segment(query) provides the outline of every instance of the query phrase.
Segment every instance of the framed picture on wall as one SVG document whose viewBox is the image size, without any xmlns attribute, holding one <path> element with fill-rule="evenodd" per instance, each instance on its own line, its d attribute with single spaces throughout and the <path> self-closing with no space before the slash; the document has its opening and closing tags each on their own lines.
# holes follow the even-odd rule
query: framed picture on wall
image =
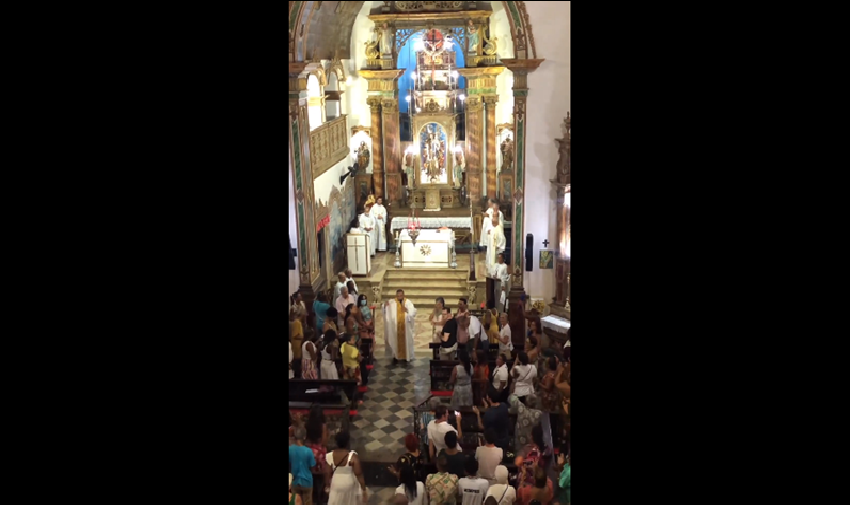
<svg viewBox="0 0 850 505">
<path fill-rule="evenodd" d="M 554 259 L 553 250 L 539 250 L 539 269 L 553 269 L 554 263 Z"/>
</svg>

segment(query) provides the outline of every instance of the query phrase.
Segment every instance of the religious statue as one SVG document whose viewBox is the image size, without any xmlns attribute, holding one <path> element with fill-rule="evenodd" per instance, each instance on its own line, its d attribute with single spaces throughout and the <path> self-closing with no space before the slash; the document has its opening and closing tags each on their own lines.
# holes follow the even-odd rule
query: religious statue
<svg viewBox="0 0 850 505">
<path fill-rule="evenodd" d="M 501 144 L 501 150 L 502 160 L 501 173 L 509 173 L 512 171 L 513 157 L 513 144 L 511 138 L 508 136 Z"/>
<path fill-rule="evenodd" d="M 567 117 L 564 121 L 565 129 L 564 139 L 555 139 L 559 144 L 559 158 L 556 166 L 557 168 L 558 178 L 560 182 L 565 183 L 569 182 L 570 172 L 570 142 L 571 144 L 570 118 L 569 111 Z"/>
<path fill-rule="evenodd" d="M 477 50 L 479 43 L 479 37 L 478 28 L 474 26 L 473 22 L 470 18 L 467 29 L 469 44 L 468 54 L 473 55 L 477 55 Z"/>
<path fill-rule="evenodd" d="M 392 42 L 393 44 L 392 36 L 392 32 L 388 23 L 384 23 L 381 27 L 381 31 L 382 33 L 380 38 L 381 54 L 384 55 L 392 55 Z"/>
<path fill-rule="evenodd" d="M 457 187 L 461 186 L 463 178 L 463 174 L 465 166 L 465 160 L 462 149 L 458 149 L 455 151 L 454 170 L 454 186 Z"/>
<path fill-rule="evenodd" d="M 515 46 L 516 58 L 521 59 L 526 59 L 527 55 L 525 36 L 521 28 L 518 27 L 515 42 Z"/>
<path fill-rule="evenodd" d="M 409 151 L 405 153 L 404 160 L 404 171 L 407 177 L 407 186 L 411 186 L 414 185 L 413 168 L 414 170 L 413 155 L 413 151 Z"/>
<path fill-rule="evenodd" d="M 361 141 L 360 147 L 357 151 L 357 160 L 359 167 L 359 169 L 365 171 L 369 165 L 370 157 L 370 152 L 367 146 L 365 141 Z"/>
</svg>

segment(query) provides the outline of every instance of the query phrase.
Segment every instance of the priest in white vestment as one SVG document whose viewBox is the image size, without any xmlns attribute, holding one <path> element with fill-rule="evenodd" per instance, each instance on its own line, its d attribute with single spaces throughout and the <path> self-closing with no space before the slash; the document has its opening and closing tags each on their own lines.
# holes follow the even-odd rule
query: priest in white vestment
<svg viewBox="0 0 850 505">
<path fill-rule="evenodd" d="M 503 311 L 506 303 L 507 296 L 507 292 L 509 288 L 509 281 L 510 277 L 508 271 L 508 266 L 504 262 L 504 253 L 497 254 L 497 261 L 492 270 L 488 272 L 488 276 L 494 280 L 494 291 L 498 301 L 497 300 L 496 307 L 501 311 Z"/>
<path fill-rule="evenodd" d="M 388 301 L 383 306 L 385 348 L 392 353 L 394 365 L 399 359 L 410 361 L 414 360 L 414 336 L 415 332 L 414 323 L 416 309 L 412 301 L 405 298 L 404 290 L 397 290 L 396 298 Z"/>
<path fill-rule="evenodd" d="M 382 197 L 377 197 L 377 202 L 373 205 L 371 213 L 376 221 L 376 225 L 377 236 L 376 247 L 377 251 L 385 252 L 387 248 L 386 232 L 387 214 L 386 208 L 382 205 L 383 199 Z"/>
<path fill-rule="evenodd" d="M 503 226 L 504 222 L 503 215 L 499 208 L 499 204 L 491 199 L 488 202 L 488 209 L 485 213 L 485 216 L 482 223 L 481 235 L 479 241 L 479 245 L 483 247 L 488 246 L 489 236 L 489 231 L 492 230 L 492 218 L 494 213 L 498 213 L 499 223 Z"/>
<path fill-rule="evenodd" d="M 364 210 L 364 213 L 360 215 L 359 220 L 360 228 L 366 232 L 370 238 L 370 256 L 375 256 L 376 254 L 377 237 L 376 222 L 374 216 L 370 215 L 371 205 L 367 205 Z"/>
<path fill-rule="evenodd" d="M 506 245 L 506 238 L 505 238 L 502 225 L 499 221 L 497 216 L 494 216 L 491 221 L 491 229 L 489 230 L 485 260 L 486 271 L 491 272 L 496 264 L 498 254 L 503 253 Z"/>
</svg>

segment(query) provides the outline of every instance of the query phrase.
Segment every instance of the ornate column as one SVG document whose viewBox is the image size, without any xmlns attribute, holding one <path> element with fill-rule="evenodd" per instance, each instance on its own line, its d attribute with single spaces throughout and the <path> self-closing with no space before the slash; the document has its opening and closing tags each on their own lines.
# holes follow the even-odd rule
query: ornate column
<svg viewBox="0 0 850 505">
<path fill-rule="evenodd" d="M 401 157 L 400 142 L 398 97 L 390 98 L 382 97 L 383 129 L 384 153 L 384 163 L 387 192 L 386 198 L 392 206 L 401 200 L 401 171 L 400 167 Z"/>
<path fill-rule="evenodd" d="M 373 151 L 373 178 L 376 196 L 383 196 L 390 205 L 398 201 L 401 197 L 400 147 L 397 79 L 404 74 L 405 69 L 395 70 L 377 70 L 361 69 L 359 75 L 367 80 L 368 86 L 368 96 L 367 101 L 371 108 L 371 119 L 372 123 L 371 132 Z M 384 189 L 385 179 L 387 191 L 385 195 Z"/>
<path fill-rule="evenodd" d="M 496 133 L 495 114 L 496 104 L 499 100 L 498 95 L 483 96 L 486 112 L 486 121 L 485 125 L 486 131 L 485 141 L 486 145 L 486 171 L 487 175 L 486 180 L 487 194 L 488 198 L 496 199 L 496 143 L 497 145 Z"/>
<path fill-rule="evenodd" d="M 508 295 L 509 301 L 508 318 L 517 342 L 521 342 L 525 334 L 525 308 L 522 300 L 524 296 L 523 277 L 523 267 L 525 239 L 524 228 L 524 199 L 526 168 L 525 163 L 526 141 L 526 105 L 528 94 L 527 79 L 528 73 L 535 71 L 544 60 L 540 59 L 503 59 L 502 63 L 513 72 L 514 122 L 514 156 L 515 176 L 513 202 L 512 236 L 511 240 L 512 248 L 511 258 L 507 259 L 511 273 L 511 288 Z"/>
<path fill-rule="evenodd" d="M 308 314 L 308 327 L 315 327 L 315 318 L 312 312 L 312 305 L 316 295 L 313 284 L 319 278 L 318 257 L 314 213 L 313 173 L 311 163 L 309 135 L 310 131 L 309 118 L 309 100 L 307 90 L 307 80 L 308 72 L 319 63 L 289 62 L 289 107 L 288 132 L 293 180 L 295 184 L 295 190 L 298 236 L 298 246 L 299 290 L 302 294 Z"/>
<path fill-rule="evenodd" d="M 481 161 L 483 130 L 483 104 L 480 97 L 472 96 L 467 99 L 466 117 L 465 121 L 466 129 L 466 140 L 468 147 L 468 151 L 466 154 L 466 171 L 468 180 L 467 193 L 475 206 L 478 207 L 482 196 L 481 182 L 483 177 L 483 165 Z"/>
<path fill-rule="evenodd" d="M 550 181 L 556 190 L 557 228 L 557 253 L 555 261 L 556 279 L 556 293 L 550 308 L 552 313 L 566 318 L 570 318 L 569 289 L 570 259 L 567 249 L 569 241 L 569 222 L 570 204 L 569 200 L 570 186 L 570 112 L 564 120 L 565 131 L 563 139 L 555 139 L 559 145 L 559 157 L 557 167 L 557 178 Z"/>
<path fill-rule="evenodd" d="M 496 78 L 506 68 L 501 66 L 467 68 L 457 69 L 458 73 L 466 79 L 467 102 L 466 121 L 466 140 L 468 147 L 466 172 L 468 181 L 467 193 L 478 209 L 484 193 L 482 183 L 486 168 L 489 178 L 491 159 L 489 143 L 495 142 L 495 104 L 498 100 L 496 92 Z M 495 143 L 492 149 L 492 183 L 488 178 L 487 187 L 493 184 L 493 194 L 495 194 Z M 487 131 L 485 136 L 484 102 L 488 103 L 487 110 Z M 487 154 L 486 166 L 482 157 Z M 488 125 L 492 122 L 492 131 Z"/>
<path fill-rule="evenodd" d="M 380 97 L 368 97 L 366 103 L 370 106 L 371 116 L 371 121 L 370 132 L 372 148 L 373 184 L 376 198 L 384 196 L 383 148 L 383 142 L 381 133 L 382 127 L 381 101 Z"/>
</svg>

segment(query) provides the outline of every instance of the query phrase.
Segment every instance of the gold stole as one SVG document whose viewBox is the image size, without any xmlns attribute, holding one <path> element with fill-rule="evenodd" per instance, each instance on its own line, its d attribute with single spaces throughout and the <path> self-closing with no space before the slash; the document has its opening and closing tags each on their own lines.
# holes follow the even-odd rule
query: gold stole
<svg viewBox="0 0 850 505">
<path fill-rule="evenodd" d="M 397 304 L 397 356 L 401 359 L 407 359 L 406 338 L 406 329 L 405 318 L 406 314 L 403 309 L 403 303 L 396 300 Z"/>
</svg>

